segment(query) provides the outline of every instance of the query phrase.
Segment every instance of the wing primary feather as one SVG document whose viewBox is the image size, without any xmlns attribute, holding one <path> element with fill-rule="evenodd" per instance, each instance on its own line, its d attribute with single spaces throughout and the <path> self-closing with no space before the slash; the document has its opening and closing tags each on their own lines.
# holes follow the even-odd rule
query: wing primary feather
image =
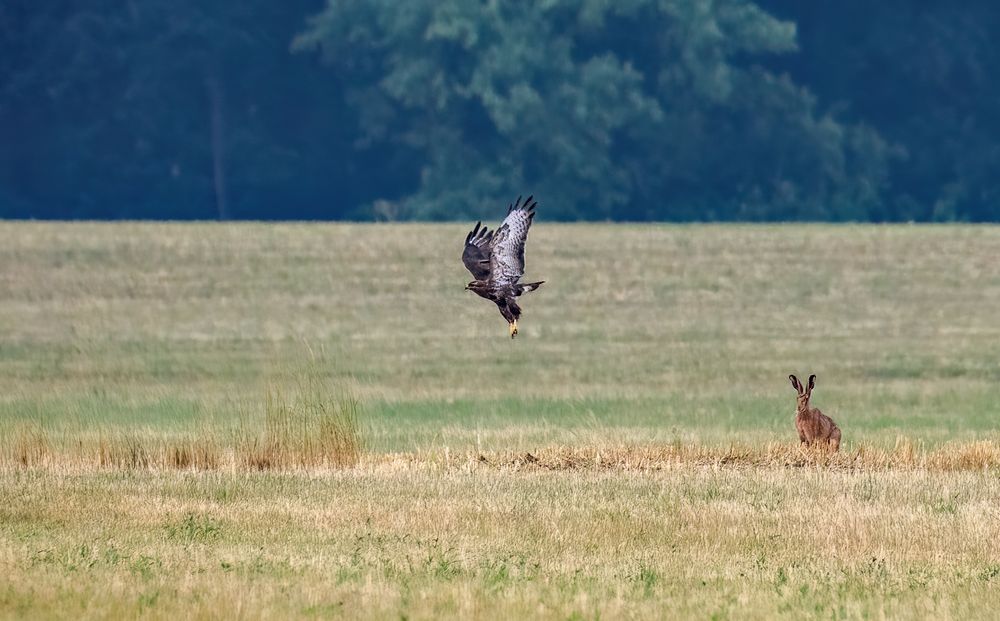
<svg viewBox="0 0 1000 621">
<path fill-rule="evenodd" d="M 468 244 L 477 237 L 481 223 L 481 221 L 477 221 L 474 230 L 470 231 L 466 238 L 465 243 Z"/>
</svg>

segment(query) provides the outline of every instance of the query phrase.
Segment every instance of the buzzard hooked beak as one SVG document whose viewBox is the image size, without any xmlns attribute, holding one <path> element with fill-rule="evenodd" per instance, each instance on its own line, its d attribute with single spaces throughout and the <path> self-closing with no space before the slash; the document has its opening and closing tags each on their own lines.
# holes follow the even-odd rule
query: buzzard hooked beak
<svg viewBox="0 0 1000 621">
<path fill-rule="evenodd" d="M 509 324 L 509 325 L 510 336 L 512 340 L 518 333 L 517 322 L 516 318 L 514 321 Z"/>
</svg>

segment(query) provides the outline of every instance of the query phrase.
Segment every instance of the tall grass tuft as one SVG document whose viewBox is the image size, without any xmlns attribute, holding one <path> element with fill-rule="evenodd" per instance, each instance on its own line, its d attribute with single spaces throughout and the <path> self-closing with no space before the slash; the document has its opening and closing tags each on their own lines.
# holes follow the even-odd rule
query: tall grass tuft
<svg viewBox="0 0 1000 621">
<path fill-rule="evenodd" d="M 234 433 L 224 431 L 205 422 L 168 434 L 145 428 L 104 427 L 92 432 L 79 425 L 54 425 L 40 421 L 24 421 L 0 428 L 0 467 L 41 468 L 56 466 L 91 467 L 116 470 L 174 469 L 179 470 L 216 470 L 227 467 L 272 470 L 351 467 L 359 463 L 364 447 L 360 416 L 362 404 L 349 387 L 329 384 L 318 373 L 308 372 L 298 376 L 304 378 L 290 390 L 271 386 L 261 400 L 250 403 L 247 413 L 251 414 Z"/>
<path fill-rule="evenodd" d="M 150 452 L 142 438 L 138 434 L 131 432 L 114 432 L 106 435 L 102 434 L 98 441 L 97 454 L 100 467 L 127 470 L 147 469 L 151 464 Z"/>
<path fill-rule="evenodd" d="M 273 386 L 268 389 L 263 402 L 264 428 L 262 434 L 242 430 L 236 446 L 243 466 L 259 470 L 319 467 L 351 467 L 359 462 L 363 448 L 360 420 L 360 402 L 348 388 L 340 386 L 332 388 L 314 375 L 308 375 L 295 391 L 290 393 Z"/>
<path fill-rule="evenodd" d="M 15 426 L 12 433 L 8 436 L 4 452 L 6 453 L 4 461 L 24 467 L 37 467 L 43 465 L 52 451 L 52 447 L 47 431 L 40 422 L 24 422 Z"/>
<path fill-rule="evenodd" d="M 168 443 L 165 450 L 165 462 L 168 467 L 176 469 L 215 470 L 220 466 L 220 445 L 213 433 L 206 433 L 193 437 L 186 437 Z"/>
</svg>

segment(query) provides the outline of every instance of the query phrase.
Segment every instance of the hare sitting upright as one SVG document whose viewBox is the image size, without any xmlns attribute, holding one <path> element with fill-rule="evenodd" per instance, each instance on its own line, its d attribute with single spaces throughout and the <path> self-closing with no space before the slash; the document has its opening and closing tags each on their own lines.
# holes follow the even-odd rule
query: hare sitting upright
<svg viewBox="0 0 1000 621">
<path fill-rule="evenodd" d="M 808 387 L 804 388 L 795 375 L 790 375 L 789 378 L 793 386 L 798 392 L 796 411 L 795 424 L 801 443 L 810 446 L 815 442 L 827 443 L 834 452 L 838 451 L 841 438 L 841 431 L 831 418 L 823 414 L 819 409 L 810 407 L 809 402 L 812 391 L 815 385 L 816 375 L 811 375 L 808 380 Z"/>
</svg>

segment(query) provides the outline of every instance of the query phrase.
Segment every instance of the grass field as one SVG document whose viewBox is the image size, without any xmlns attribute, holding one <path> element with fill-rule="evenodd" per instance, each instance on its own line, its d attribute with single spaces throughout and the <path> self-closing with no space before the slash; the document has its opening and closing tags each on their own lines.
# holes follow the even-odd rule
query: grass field
<svg viewBox="0 0 1000 621">
<path fill-rule="evenodd" d="M 524 300 L 520 335 L 512 342 L 496 308 L 462 289 L 469 278 L 459 260 L 465 228 L 455 225 L 0 224 L 0 617 L 455 617 L 988 618 L 1000 607 L 1000 320 L 1000 229 L 991 227 L 756 226 L 559 226 L 538 221 L 528 243 L 528 278 L 548 281 Z M 843 451 L 833 458 L 797 449 L 789 373 L 819 375 L 813 401 L 844 429 Z M 359 445 L 326 424 L 356 402 Z"/>
</svg>

